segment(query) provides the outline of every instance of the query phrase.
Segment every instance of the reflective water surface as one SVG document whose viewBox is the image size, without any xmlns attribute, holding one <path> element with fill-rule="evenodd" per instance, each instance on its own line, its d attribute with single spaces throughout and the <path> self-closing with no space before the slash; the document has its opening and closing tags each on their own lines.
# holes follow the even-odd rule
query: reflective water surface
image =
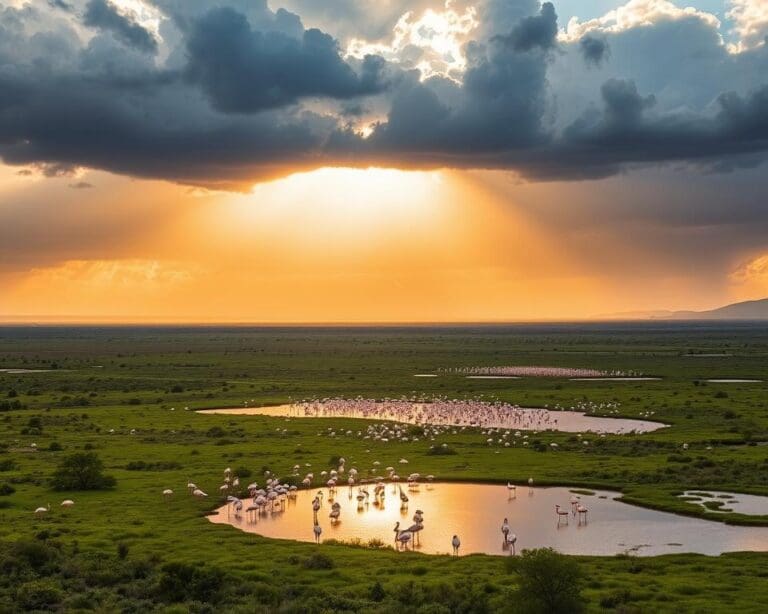
<svg viewBox="0 0 768 614">
<path fill-rule="evenodd" d="M 570 382 L 571 381 L 609 381 L 630 382 L 637 381 L 635 382 L 648 381 L 658 381 L 662 379 L 658 377 L 586 377 L 584 378 L 571 378 Z"/>
<path fill-rule="evenodd" d="M 323 492 L 322 505 L 317 514 L 317 521 L 322 530 L 321 540 L 359 541 L 366 544 L 374 538 L 394 547 L 394 524 L 400 521 L 402 530 L 411 527 L 416 509 L 423 510 L 423 528 L 416 543 L 407 547 L 428 554 L 450 553 L 452 535 L 458 535 L 461 541 L 460 553 L 512 554 L 512 548 L 503 546 L 501 527 L 505 517 L 517 538 L 514 549 L 517 554 L 524 548 L 552 547 L 563 553 L 589 555 L 610 555 L 626 552 L 645 556 L 682 552 L 691 552 L 713 555 L 733 551 L 768 551 L 768 527 L 740 527 L 636 507 L 613 500 L 619 493 L 598 490 L 591 495 L 577 495 L 567 488 L 533 488 L 518 486 L 514 492 L 503 485 L 437 483 L 433 485 L 420 484 L 418 492 L 402 487 L 409 500 L 406 509 L 401 509 L 398 487 L 387 483 L 383 505 L 374 505 L 374 485 L 366 485 L 370 495 L 367 503 L 357 504 L 358 487 L 338 486 L 334 500 L 341 505 L 340 521 L 334 525 L 329 518 L 331 503 L 328 489 L 299 491 L 295 499 L 288 499 L 273 512 L 245 515 L 251 500 L 246 500 L 239 518 L 228 505 L 221 508 L 208 519 L 216 524 L 230 524 L 239 529 L 273 538 L 314 541 L 312 500 L 318 492 Z M 588 509 L 585 522 L 570 513 L 565 518 L 556 515 L 555 506 L 560 505 L 562 510 L 571 511 L 571 497 L 579 497 L 578 503 Z"/>
<path fill-rule="evenodd" d="M 643 420 L 603 417 L 572 411 L 554 411 L 543 409 L 514 408 L 509 411 L 498 411 L 485 415 L 482 421 L 474 425 L 484 428 L 500 428 L 530 430 L 554 430 L 564 432 L 589 432 L 619 434 L 632 432 L 641 433 L 650 432 L 668 426 L 662 423 Z M 199 410 L 199 413 L 207 413 L 229 415 L 261 415 L 275 417 L 314 418 L 355 418 L 371 420 L 385 420 L 417 424 L 472 426 L 472 408 L 470 404 L 460 415 L 445 412 L 435 413 L 429 412 L 430 403 L 412 403 L 410 411 L 390 410 L 382 403 L 377 411 L 371 411 L 370 407 L 358 410 L 351 405 L 344 406 L 342 413 L 320 403 L 314 403 L 309 406 L 288 404 L 275 406 Z"/>
<path fill-rule="evenodd" d="M 686 491 L 680 496 L 685 498 L 691 503 L 706 507 L 705 502 L 718 502 L 723 504 L 718 509 L 706 508 L 713 512 L 718 513 L 734 512 L 749 515 L 768 515 L 768 497 L 762 496 L 706 490 L 708 491 Z"/>
</svg>

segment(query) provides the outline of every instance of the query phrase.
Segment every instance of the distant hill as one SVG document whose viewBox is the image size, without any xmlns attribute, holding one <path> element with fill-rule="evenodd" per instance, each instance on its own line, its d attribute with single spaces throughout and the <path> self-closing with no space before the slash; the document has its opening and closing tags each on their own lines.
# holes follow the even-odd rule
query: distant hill
<svg viewBox="0 0 768 614">
<path fill-rule="evenodd" d="M 609 314 L 601 317 L 612 319 L 649 319 L 674 320 L 768 320 L 768 298 L 735 303 L 711 310 L 703 311 L 670 311 L 666 310 L 646 311 L 638 311 Z"/>
<path fill-rule="evenodd" d="M 768 298 L 764 299 L 754 300 L 730 304 L 713 310 L 697 312 L 695 311 L 682 311 L 672 312 L 670 316 L 673 319 L 736 319 L 759 320 L 768 319 Z"/>
</svg>

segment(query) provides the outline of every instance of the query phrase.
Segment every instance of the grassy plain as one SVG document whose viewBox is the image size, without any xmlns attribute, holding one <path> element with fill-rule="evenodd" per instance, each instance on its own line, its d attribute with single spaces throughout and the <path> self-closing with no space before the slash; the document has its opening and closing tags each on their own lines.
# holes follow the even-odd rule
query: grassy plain
<svg viewBox="0 0 768 614">
<path fill-rule="evenodd" d="M 710 513 L 675 496 L 684 490 L 707 489 L 768 494 L 768 383 L 712 384 L 709 378 L 768 378 L 768 331 L 759 325 L 655 323 L 398 328 L 8 327 L 0 329 L 0 369 L 50 369 L 39 373 L 0 373 L 0 423 L 0 489 L 6 483 L 13 492 L 0 497 L 0 611 L 43 609 L 119 611 L 377 611 L 472 612 L 514 610 L 514 580 L 501 557 L 472 556 L 456 559 L 329 544 L 320 546 L 266 539 L 208 523 L 204 516 L 220 499 L 192 500 L 183 488 L 190 479 L 215 494 L 224 467 L 244 468 L 259 482 L 266 468 L 286 477 L 295 463 L 330 469 L 331 458 L 378 459 L 386 466 L 405 456 L 414 470 L 447 479 L 521 482 L 534 475 L 537 483 L 613 488 L 635 504 L 738 523 L 768 524 L 768 517 Z M 355 395 L 378 398 L 408 395 L 493 398 L 530 406 L 612 401 L 620 404 L 619 415 L 635 418 L 647 411 L 672 427 L 648 434 L 593 438 L 589 447 L 567 433 L 531 435 L 531 448 L 490 448 L 481 434 L 469 431 L 441 438 L 459 453 L 451 456 L 428 455 L 429 443 L 380 443 L 318 434 L 331 427 L 337 431 L 365 428 L 363 421 L 334 419 L 308 420 L 195 414 L 193 409 L 287 402 L 294 399 Z M 652 558 L 578 557 L 588 578 L 584 594 L 590 611 L 659 612 L 763 612 L 768 610 L 768 554 L 739 553 L 713 557 L 678 555 Z M 507 364 L 585 367 L 637 371 L 663 378 L 652 382 L 577 382 L 560 379 L 470 380 L 454 375 L 416 379 L 412 375 L 452 367 Z M 67 453 L 94 450 L 118 482 L 115 490 L 53 493 L 48 479 Z M 53 510 L 42 519 L 33 518 L 32 509 L 50 502 Z M 57 504 L 64 498 L 76 499 L 75 507 L 64 512 Z M 166 503 L 159 494 L 165 488 L 175 489 L 175 497 Z"/>
</svg>

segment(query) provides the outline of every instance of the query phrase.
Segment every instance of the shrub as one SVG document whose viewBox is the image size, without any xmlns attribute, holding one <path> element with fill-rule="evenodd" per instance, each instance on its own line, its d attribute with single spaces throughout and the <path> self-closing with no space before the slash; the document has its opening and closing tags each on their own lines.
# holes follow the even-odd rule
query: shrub
<svg viewBox="0 0 768 614">
<path fill-rule="evenodd" d="M 48 580 L 34 580 L 21 585 L 17 593 L 17 600 L 19 605 L 26 610 L 49 610 L 60 603 L 63 597 L 63 593 L 56 584 Z"/>
<path fill-rule="evenodd" d="M 59 490 L 99 490 L 113 488 L 117 481 L 111 476 L 103 475 L 103 463 L 95 453 L 84 452 L 70 455 L 62 460 L 52 478 L 51 482 L 54 489 Z"/>
<path fill-rule="evenodd" d="M 14 494 L 16 491 L 10 484 L 4 483 L 0 486 L 0 496 L 8 496 Z"/>
<path fill-rule="evenodd" d="M 127 464 L 125 468 L 130 471 L 161 471 L 176 470 L 182 468 L 179 463 L 172 461 L 168 461 L 148 462 L 141 460 L 137 461 L 132 461 Z"/>
<path fill-rule="evenodd" d="M 211 438 L 219 438 L 224 436 L 225 432 L 222 428 L 218 426 L 214 426 L 209 429 L 206 433 L 207 436 Z"/>
<path fill-rule="evenodd" d="M 129 551 L 129 547 L 125 542 L 120 542 L 117 546 L 117 555 L 119 559 L 124 560 L 127 558 Z"/>
<path fill-rule="evenodd" d="M 54 452 L 60 451 L 63 449 L 62 445 L 58 442 L 54 441 L 53 443 L 52 441 L 48 448 L 49 451 Z"/>
<path fill-rule="evenodd" d="M 369 596 L 372 601 L 376 602 L 380 602 L 384 600 L 386 596 L 386 593 L 381 583 L 377 581 L 370 587 L 369 592 Z"/>
<path fill-rule="evenodd" d="M 456 450 L 449 446 L 434 446 L 427 451 L 427 455 L 431 456 L 434 455 L 455 455 L 457 454 Z"/>
<path fill-rule="evenodd" d="M 158 593 L 162 599 L 171 602 L 179 602 L 191 599 L 211 603 L 217 602 L 220 598 L 220 594 L 224 579 L 224 574 L 220 570 L 213 568 L 196 567 L 182 563 L 168 563 L 162 569 L 162 574 L 158 586 Z"/>
<path fill-rule="evenodd" d="M 10 411 L 14 410 L 23 409 L 22 403 L 18 400 L 11 401 L 0 401 L 0 411 Z"/>
<path fill-rule="evenodd" d="M 561 554 L 550 548 L 524 550 L 522 556 L 507 559 L 508 569 L 518 575 L 518 596 L 517 601 L 522 611 L 534 614 L 572 614 L 584 611 L 585 607 L 581 594 L 583 579 L 582 573 L 576 560 Z"/>
<path fill-rule="evenodd" d="M 306 569 L 331 569 L 335 566 L 333 560 L 328 556 L 322 553 L 317 552 L 312 554 L 308 558 L 304 560 L 303 565 Z"/>
</svg>

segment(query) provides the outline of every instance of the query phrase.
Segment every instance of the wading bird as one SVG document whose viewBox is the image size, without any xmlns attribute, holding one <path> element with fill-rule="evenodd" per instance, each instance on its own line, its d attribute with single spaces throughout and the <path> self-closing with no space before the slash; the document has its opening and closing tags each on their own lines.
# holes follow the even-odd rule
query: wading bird
<svg viewBox="0 0 768 614">
<path fill-rule="evenodd" d="M 459 550 L 461 543 L 459 538 L 457 535 L 453 535 L 452 539 L 453 553 L 456 556 L 460 555 L 459 554 Z"/>
<path fill-rule="evenodd" d="M 50 502 L 49 504 L 48 502 L 47 507 L 39 507 L 35 509 L 34 514 L 37 517 L 41 517 L 45 515 L 49 510 L 50 512 Z"/>
<path fill-rule="evenodd" d="M 394 529 L 395 535 L 395 540 L 398 547 L 402 546 L 407 551 L 407 543 L 412 539 L 412 534 L 408 531 L 401 531 L 399 528 L 401 523 L 397 522 Z"/>
<path fill-rule="evenodd" d="M 555 507 L 557 516 L 558 516 L 558 524 L 559 526 L 561 519 L 565 519 L 566 524 L 568 524 L 568 517 L 569 513 L 560 509 L 560 505 L 556 505 Z"/>
</svg>

